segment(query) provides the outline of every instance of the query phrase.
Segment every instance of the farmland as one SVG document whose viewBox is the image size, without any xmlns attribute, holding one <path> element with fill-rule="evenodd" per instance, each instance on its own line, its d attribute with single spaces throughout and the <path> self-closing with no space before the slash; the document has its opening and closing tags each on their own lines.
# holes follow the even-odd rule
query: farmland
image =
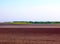
<svg viewBox="0 0 60 44">
<path fill-rule="evenodd" d="M 27 28 L 27 27 L 26 28 L 17 28 L 17 26 L 23 26 L 23 25 L 16 25 L 16 28 L 13 27 L 13 26 L 15 26 L 15 25 L 0 25 L 0 44 L 60 44 L 60 28 L 54 28 L 54 27 L 53 28 L 47 28 L 48 27 L 44 28 L 43 26 L 46 26 L 46 24 L 44 25 L 43 26 L 42 25 L 35 25 L 37 27 L 37 26 L 42 26 L 42 28 Z M 8 28 L 3 28 L 4 26 L 9 26 Z M 57 27 L 60 26 L 60 25 L 55 25 Z M 34 26 L 34 25 L 30 25 L 30 26 Z M 47 25 L 47 26 L 51 26 L 51 25 Z M 27 26 L 27 25 L 24 25 L 24 26 Z M 12 26 L 12 28 L 10 26 Z M 3 26 L 1 27 L 1 26 Z M 29 26 L 29 25 L 28 25 Z M 53 26 L 54 26 L 54 25 Z M 10 27 L 10 28 L 9 28 Z"/>
<path fill-rule="evenodd" d="M 60 44 L 60 28 L 10 28 L 12 27 L 8 28 L 1 28 L 0 26 L 0 44 Z M 8 26 L 8 25 L 7 24 L 7 26 Z M 26 25 L 25 24 L 25 26 L 26 26 Z M 3 26 L 2 25 L 2 27 L 3 27 Z"/>
<path fill-rule="evenodd" d="M 0 34 L 0 44 L 60 44 L 60 35 L 58 34 L 30 34 L 28 35 L 27 33 L 23 34 L 13 33 L 15 34 L 9 33 L 2 34 L 4 33 Z"/>
</svg>

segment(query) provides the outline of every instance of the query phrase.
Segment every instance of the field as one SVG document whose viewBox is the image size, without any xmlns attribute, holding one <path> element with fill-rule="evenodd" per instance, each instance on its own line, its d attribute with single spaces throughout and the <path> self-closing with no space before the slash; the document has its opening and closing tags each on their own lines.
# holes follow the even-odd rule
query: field
<svg viewBox="0 0 60 44">
<path fill-rule="evenodd" d="M 60 28 L 0 28 L 0 44 L 60 44 Z"/>
</svg>

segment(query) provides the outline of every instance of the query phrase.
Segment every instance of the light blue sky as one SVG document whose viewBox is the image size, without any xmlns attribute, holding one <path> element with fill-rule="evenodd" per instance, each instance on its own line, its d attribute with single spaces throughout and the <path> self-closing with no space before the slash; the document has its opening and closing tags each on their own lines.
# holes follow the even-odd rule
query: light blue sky
<svg viewBox="0 0 60 44">
<path fill-rule="evenodd" d="M 60 21 L 60 0 L 0 0 L 0 20 L 1 22 L 8 21 Z"/>
</svg>

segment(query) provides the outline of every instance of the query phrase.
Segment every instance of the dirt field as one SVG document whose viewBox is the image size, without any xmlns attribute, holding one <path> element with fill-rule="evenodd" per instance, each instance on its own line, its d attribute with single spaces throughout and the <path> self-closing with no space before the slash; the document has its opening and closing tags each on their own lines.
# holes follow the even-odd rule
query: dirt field
<svg viewBox="0 0 60 44">
<path fill-rule="evenodd" d="M 0 24 L 0 28 L 60 28 L 60 24 Z"/>
<path fill-rule="evenodd" d="M 0 44 L 60 44 L 60 28 L 0 28 Z"/>
</svg>

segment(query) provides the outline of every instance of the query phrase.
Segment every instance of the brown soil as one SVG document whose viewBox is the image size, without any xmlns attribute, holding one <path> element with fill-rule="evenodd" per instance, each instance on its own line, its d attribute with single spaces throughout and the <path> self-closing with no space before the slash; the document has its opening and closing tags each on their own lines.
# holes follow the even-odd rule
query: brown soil
<svg viewBox="0 0 60 44">
<path fill-rule="evenodd" d="M 0 24 L 0 28 L 60 28 L 60 24 Z"/>
<path fill-rule="evenodd" d="M 60 44 L 60 28 L 0 28 L 0 44 Z"/>
</svg>

